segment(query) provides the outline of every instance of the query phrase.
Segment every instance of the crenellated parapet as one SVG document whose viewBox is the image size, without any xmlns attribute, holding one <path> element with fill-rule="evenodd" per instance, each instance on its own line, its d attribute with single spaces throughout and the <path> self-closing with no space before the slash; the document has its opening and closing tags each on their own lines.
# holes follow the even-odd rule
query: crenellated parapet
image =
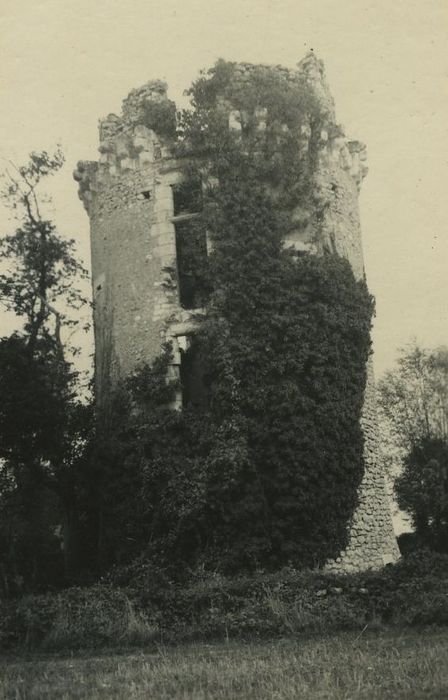
<svg viewBox="0 0 448 700">
<path fill-rule="evenodd" d="M 152 175 L 162 157 L 162 153 L 166 148 L 154 131 L 142 124 L 111 132 L 110 125 L 115 125 L 115 120 L 111 122 L 111 115 L 100 122 L 100 154 L 98 162 L 84 161 L 79 162 L 73 174 L 74 178 L 79 183 L 78 194 L 90 216 L 98 213 L 94 205 L 96 203 L 102 208 L 108 204 L 105 200 L 109 199 L 112 207 L 121 199 L 128 204 L 133 200 L 144 199 L 144 190 L 152 187 Z M 108 192 L 113 195 L 99 203 L 98 194 Z"/>
<path fill-rule="evenodd" d="M 167 98 L 167 84 L 159 80 L 149 82 L 140 88 L 133 90 L 123 102 L 122 116 L 111 114 L 99 121 L 99 162 L 81 161 L 74 172 L 74 178 L 79 184 L 78 194 L 90 216 L 96 214 L 95 201 L 101 199 L 97 196 L 109 189 L 121 190 L 122 198 L 128 205 L 134 194 L 137 201 L 145 199 L 145 185 L 150 189 L 153 174 L 158 168 L 162 160 L 171 158 L 172 138 L 176 112 L 175 103 Z M 116 196 L 111 198 L 111 206 Z"/>
</svg>

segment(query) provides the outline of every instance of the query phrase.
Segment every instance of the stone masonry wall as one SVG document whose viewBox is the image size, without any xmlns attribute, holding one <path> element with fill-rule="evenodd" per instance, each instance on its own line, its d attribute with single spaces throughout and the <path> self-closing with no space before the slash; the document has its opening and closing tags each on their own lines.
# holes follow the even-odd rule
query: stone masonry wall
<svg viewBox="0 0 448 700">
<path fill-rule="evenodd" d="M 142 363 L 151 361 L 158 355 L 165 340 L 172 341 L 174 353 L 172 372 L 177 374 L 180 361 L 180 352 L 188 347 L 190 336 L 200 321 L 203 310 L 186 311 L 180 307 L 174 223 L 183 217 L 174 217 L 172 186 L 181 180 L 181 164 L 173 160 L 170 136 L 158 134 L 145 123 L 146 106 L 169 117 L 175 107 L 166 94 L 166 85 L 159 80 L 132 91 L 123 103 L 123 116 L 110 115 L 100 122 L 100 162 L 80 162 L 73 176 L 79 183 L 79 194 L 90 217 L 95 338 L 96 388 L 99 406 L 106 404 L 110 387 L 120 377 L 128 375 Z M 359 142 L 347 139 L 335 119 L 334 103 L 326 83 L 322 62 L 310 53 L 299 63 L 297 71 L 276 68 L 288 80 L 305 79 L 320 104 L 325 120 L 318 142 L 318 155 L 312 206 L 298 207 L 292 216 L 296 227 L 287 236 L 284 244 L 318 253 L 325 251 L 345 256 L 350 262 L 356 277 L 363 278 L 364 270 L 358 202 L 358 192 L 367 170 L 365 146 Z M 353 571 L 380 567 L 399 558 L 382 468 L 378 460 L 378 430 L 373 369 L 369 361 L 362 422 L 365 441 L 365 474 L 359 491 L 359 505 L 352 522 L 349 547 L 338 560 L 328 564 L 328 568 Z M 240 130 L 245 117 L 223 99 L 216 107 L 227 112 L 230 129 Z M 237 64 L 236 76 L 244 84 L 254 67 L 249 64 Z M 305 125 L 303 129 L 303 148 L 307 147 L 312 130 Z M 261 109 L 257 115 L 259 129 L 264 129 L 266 115 Z M 182 404 L 179 395 L 176 405 Z"/>
<path fill-rule="evenodd" d="M 172 188 L 180 179 L 179 167 L 172 159 L 167 143 L 144 125 L 136 123 L 138 108 L 137 90 L 132 92 L 124 111 L 126 119 L 111 115 L 100 122 L 100 159 L 98 163 L 79 162 L 73 177 L 79 182 L 79 194 L 90 217 L 95 340 L 95 368 L 97 401 L 100 406 L 107 401 L 108 391 L 118 378 L 127 376 L 141 364 L 152 361 L 160 352 L 163 342 L 171 340 L 174 352 L 173 373 L 177 372 L 180 361 L 178 342 L 185 346 L 187 336 L 195 326 L 200 310 L 195 313 L 183 310 L 179 304 Z M 139 98 L 160 102 L 166 94 L 161 88 L 164 84 L 156 80 L 154 92 L 150 82 Z"/>
</svg>

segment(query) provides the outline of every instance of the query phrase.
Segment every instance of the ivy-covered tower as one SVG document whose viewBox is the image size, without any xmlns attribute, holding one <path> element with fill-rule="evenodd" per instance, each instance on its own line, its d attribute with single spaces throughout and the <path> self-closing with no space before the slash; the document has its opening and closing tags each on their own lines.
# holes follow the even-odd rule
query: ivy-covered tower
<svg viewBox="0 0 448 700">
<path fill-rule="evenodd" d="M 189 351 L 191 340 L 205 313 L 203 290 L 190 253 L 193 247 L 196 260 L 207 257 L 211 244 L 206 231 L 197 225 L 202 199 L 200 180 L 185 182 L 185 160 L 176 150 L 176 107 L 167 97 L 167 85 L 159 81 L 153 81 L 130 93 L 124 101 L 121 116 L 111 115 L 100 121 L 100 157 L 98 162 L 79 162 L 73 177 L 79 182 L 79 194 L 90 217 L 94 308 L 96 391 L 98 410 L 105 410 L 112 385 L 120 378 L 127 376 L 140 365 L 153 360 L 168 340 L 173 346 L 172 376 L 181 375 L 184 396 L 178 394 L 175 406 L 180 408 L 197 389 L 197 360 Z M 357 279 L 363 278 L 364 270 L 357 194 L 367 170 L 365 148 L 362 143 L 348 139 L 336 121 L 333 100 L 327 86 L 322 62 L 311 52 L 299 64 L 295 72 L 278 66 L 265 68 L 282 82 L 305 85 L 309 99 L 318 104 L 321 118 L 318 123 L 309 120 L 301 125 L 300 147 L 304 152 L 313 150 L 312 193 L 291 215 L 292 224 L 284 238 L 284 245 L 316 254 L 333 254 L 348 258 Z M 332 568 L 353 571 L 380 567 L 397 559 L 398 553 L 382 468 L 378 458 L 378 436 L 373 369 L 369 362 L 362 420 L 365 471 L 359 492 L 359 505 L 351 524 L 349 545 L 341 557 L 327 565 Z M 269 109 L 260 105 L 249 114 L 224 93 L 216 98 L 216 109 L 230 131 L 241 135 L 241 145 L 244 149 L 244 133 L 248 122 L 261 133 L 270 128 Z M 235 64 L 232 73 L 237 88 L 243 95 L 255 70 L 264 70 L 249 64 Z M 276 124 L 280 131 L 287 126 Z"/>
</svg>

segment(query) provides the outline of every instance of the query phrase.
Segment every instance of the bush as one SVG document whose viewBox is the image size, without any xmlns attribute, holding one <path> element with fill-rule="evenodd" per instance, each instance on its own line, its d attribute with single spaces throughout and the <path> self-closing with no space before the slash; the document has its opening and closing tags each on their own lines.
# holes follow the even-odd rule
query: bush
<svg viewBox="0 0 448 700">
<path fill-rule="evenodd" d="M 399 626 L 448 625 L 448 556 L 421 552 L 381 571 L 347 575 L 328 574 L 318 571 L 298 571 L 288 568 L 274 574 L 262 573 L 234 578 L 198 571 L 182 584 L 171 581 L 158 571 L 153 579 L 144 561 L 114 574 L 121 584 L 102 583 L 86 589 L 74 588 L 55 594 L 28 596 L 15 602 L 3 603 L 0 626 L 0 643 L 3 647 L 70 648 L 136 644 L 145 645 L 158 641 L 171 642 L 233 638 L 255 639 L 318 633 L 340 630 L 362 630 L 366 625 L 370 628 L 386 625 Z"/>
<path fill-rule="evenodd" d="M 168 137 L 174 137 L 176 132 L 176 108 L 175 103 L 169 100 L 164 100 L 159 102 L 151 101 L 144 102 L 144 124 L 150 129 L 154 130 L 157 135 Z"/>
<path fill-rule="evenodd" d="M 152 620 L 148 611 L 137 611 L 125 591 L 102 585 L 96 585 L 89 588 L 71 588 L 58 593 L 24 597 L 16 603 L 10 602 L 4 604 L 4 626 L 0 639 L 5 644 L 19 643 L 29 647 L 38 647 L 52 649 L 106 646 L 110 645 L 147 644 L 156 638 L 158 634 L 157 624 Z"/>
</svg>

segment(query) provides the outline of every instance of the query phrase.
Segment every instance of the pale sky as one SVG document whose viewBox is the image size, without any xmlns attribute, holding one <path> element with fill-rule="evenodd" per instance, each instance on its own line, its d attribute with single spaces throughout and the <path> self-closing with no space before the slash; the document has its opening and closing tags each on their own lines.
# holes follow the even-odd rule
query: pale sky
<svg viewBox="0 0 448 700">
<path fill-rule="evenodd" d="M 448 343 L 448 272 L 448 212 L 446 190 L 448 183 L 448 1 L 441 0 L 0 0 L 0 156 L 22 162 L 30 150 L 52 149 L 60 141 L 68 161 L 52 185 L 54 216 L 61 230 L 78 241 L 80 255 L 89 263 L 88 219 L 77 196 L 77 187 L 70 174 L 79 159 L 97 159 L 97 119 L 120 109 L 121 101 L 131 89 L 157 77 L 168 81 L 170 97 L 178 101 L 200 69 L 211 66 L 218 57 L 230 60 L 282 64 L 293 68 L 310 47 L 324 60 L 340 123 L 346 127 L 347 135 L 367 143 L 370 171 L 363 185 L 360 201 L 366 269 L 371 292 L 377 297 L 377 314 L 373 336 L 377 376 L 392 365 L 398 348 L 415 336 L 426 347 Z M 0 233 L 9 231 L 4 215 L 0 222 Z M 0 326 L 5 333 L 6 319 Z"/>
</svg>

